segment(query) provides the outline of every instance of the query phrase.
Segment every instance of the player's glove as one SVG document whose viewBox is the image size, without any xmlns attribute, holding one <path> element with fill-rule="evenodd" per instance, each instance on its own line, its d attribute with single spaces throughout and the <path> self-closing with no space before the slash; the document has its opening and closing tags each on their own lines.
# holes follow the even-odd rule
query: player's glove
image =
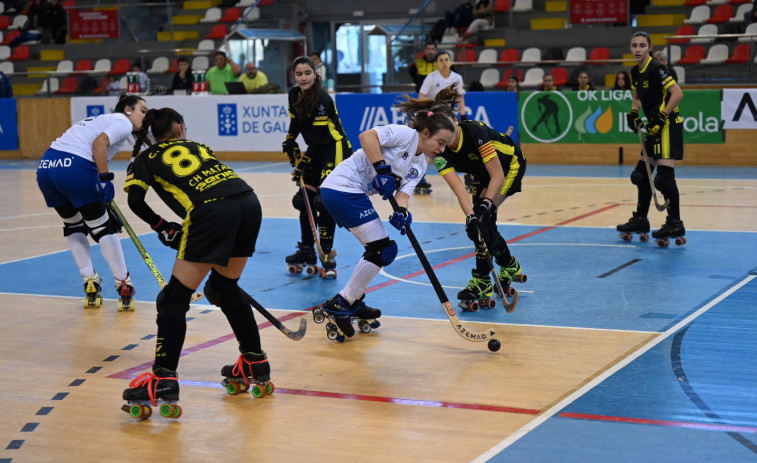
<svg viewBox="0 0 757 463">
<path fill-rule="evenodd" d="M 492 201 L 485 197 L 481 202 L 474 207 L 474 213 L 477 217 L 480 223 L 483 227 L 487 227 L 491 225 L 493 212 L 496 210 L 496 207 Z"/>
<path fill-rule="evenodd" d="M 626 115 L 627 125 L 629 129 L 635 133 L 643 127 L 643 122 L 639 116 L 638 110 L 633 109 L 628 113 Z"/>
<path fill-rule="evenodd" d="M 397 185 L 396 177 L 392 174 L 391 167 L 383 159 L 372 164 L 373 165 L 377 173 L 370 185 L 382 196 L 382 199 L 386 200 L 393 195 Z"/>
<path fill-rule="evenodd" d="M 114 179 L 114 175 L 111 171 L 106 173 L 99 173 L 99 181 L 96 185 L 96 189 L 98 193 L 101 197 L 104 203 L 109 204 L 113 199 L 115 195 L 115 190 L 112 182 Z"/>
<path fill-rule="evenodd" d="M 389 217 L 389 221 L 392 226 L 399 230 L 402 235 L 406 235 L 406 229 L 404 228 L 412 223 L 412 216 L 410 212 L 405 208 L 398 208 L 401 210 L 395 212 Z"/>
<path fill-rule="evenodd" d="M 659 134 L 662 130 L 668 121 L 668 115 L 662 111 L 660 111 L 648 118 L 647 127 L 647 136 L 655 136 Z"/>
<path fill-rule="evenodd" d="M 306 155 L 301 155 L 300 160 L 295 166 L 294 170 L 292 172 L 292 181 L 298 184 L 302 175 L 303 170 L 310 164 L 311 158 Z"/>
<path fill-rule="evenodd" d="M 291 138 L 289 138 L 282 143 L 282 150 L 287 156 L 289 160 L 291 166 L 294 167 L 297 160 L 300 156 L 301 151 L 296 141 Z"/>
<path fill-rule="evenodd" d="M 161 218 L 159 222 L 152 227 L 158 234 L 161 243 L 178 251 L 180 245 L 183 227 L 179 224 L 174 222 L 167 222 Z"/>
<path fill-rule="evenodd" d="M 480 243 L 482 238 L 483 239 L 488 242 L 488 233 L 486 233 L 485 227 L 483 227 L 478 218 L 475 214 L 471 214 L 466 217 L 466 223 L 465 228 L 467 236 L 476 244 Z"/>
</svg>

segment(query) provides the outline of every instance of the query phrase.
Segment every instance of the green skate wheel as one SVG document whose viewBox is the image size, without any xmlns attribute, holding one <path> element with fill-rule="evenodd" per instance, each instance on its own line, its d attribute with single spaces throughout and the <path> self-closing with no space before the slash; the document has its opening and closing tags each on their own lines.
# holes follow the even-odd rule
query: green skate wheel
<svg viewBox="0 0 757 463">
<path fill-rule="evenodd" d="M 265 396 L 266 394 L 266 388 L 259 384 L 255 384 L 252 388 L 252 395 L 257 398 L 261 398 Z"/>
<path fill-rule="evenodd" d="M 182 414 L 182 410 L 181 406 L 177 405 L 175 405 L 174 408 L 174 412 L 172 416 L 171 417 L 175 419 L 180 417 Z"/>
<path fill-rule="evenodd" d="M 152 410 L 150 406 L 141 404 L 135 404 L 129 407 L 129 412 L 132 417 L 137 418 L 145 419 L 150 417 L 152 413 Z"/>
<path fill-rule="evenodd" d="M 229 382 L 226 386 L 226 387 L 228 394 L 232 395 L 236 395 L 241 392 L 240 388 L 238 383 L 234 382 Z"/>
<path fill-rule="evenodd" d="M 160 415 L 164 417 L 171 417 L 175 414 L 175 409 L 174 405 L 170 404 L 162 404 L 160 407 Z"/>
<path fill-rule="evenodd" d="M 266 395 L 272 395 L 275 390 L 275 388 L 274 383 L 273 383 L 269 381 L 265 384 L 266 388 Z"/>
</svg>

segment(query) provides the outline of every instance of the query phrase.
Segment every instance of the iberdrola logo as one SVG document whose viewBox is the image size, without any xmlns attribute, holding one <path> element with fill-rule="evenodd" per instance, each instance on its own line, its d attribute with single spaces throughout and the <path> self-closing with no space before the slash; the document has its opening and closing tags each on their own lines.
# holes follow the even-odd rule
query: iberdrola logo
<svg viewBox="0 0 757 463">
<path fill-rule="evenodd" d="M 577 116 L 574 126 L 580 140 L 581 135 L 590 134 L 594 135 L 598 134 L 606 134 L 613 128 L 613 114 L 612 107 L 608 106 L 604 111 L 600 105 L 593 110 L 589 105 L 583 113 Z"/>
</svg>

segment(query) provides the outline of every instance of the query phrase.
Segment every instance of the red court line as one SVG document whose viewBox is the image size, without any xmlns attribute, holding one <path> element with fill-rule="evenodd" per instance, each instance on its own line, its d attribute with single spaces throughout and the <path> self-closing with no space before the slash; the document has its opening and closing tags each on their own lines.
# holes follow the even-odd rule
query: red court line
<svg viewBox="0 0 757 463">
<path fill-rule="evenodd" d="M 661 426 L 676 427 L 727 432 L 748 433 L 757 434 L 757 428 L 753 427 L 738 426 L 719 424 L 688 422 L 650 419 L 589 414 L 571 413 L 566 412 L 558 414 L 559 417 L 581 419 L 597 421 L 604 421 L 639 424 L 645 424 Z"/>
</svg>

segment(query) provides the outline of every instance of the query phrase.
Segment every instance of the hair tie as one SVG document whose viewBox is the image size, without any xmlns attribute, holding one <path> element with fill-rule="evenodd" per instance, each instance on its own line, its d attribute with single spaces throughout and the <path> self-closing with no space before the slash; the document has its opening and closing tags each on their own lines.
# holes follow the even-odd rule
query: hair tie
<svg viewBox="0 0 757 463">
<path fill-rule="evenodd" d="M 429 111 L 427 114 L 428 117 L 429 115 L 429 117 L 433 115 L 434 114 L 433 111 Z"/>
</svg>

